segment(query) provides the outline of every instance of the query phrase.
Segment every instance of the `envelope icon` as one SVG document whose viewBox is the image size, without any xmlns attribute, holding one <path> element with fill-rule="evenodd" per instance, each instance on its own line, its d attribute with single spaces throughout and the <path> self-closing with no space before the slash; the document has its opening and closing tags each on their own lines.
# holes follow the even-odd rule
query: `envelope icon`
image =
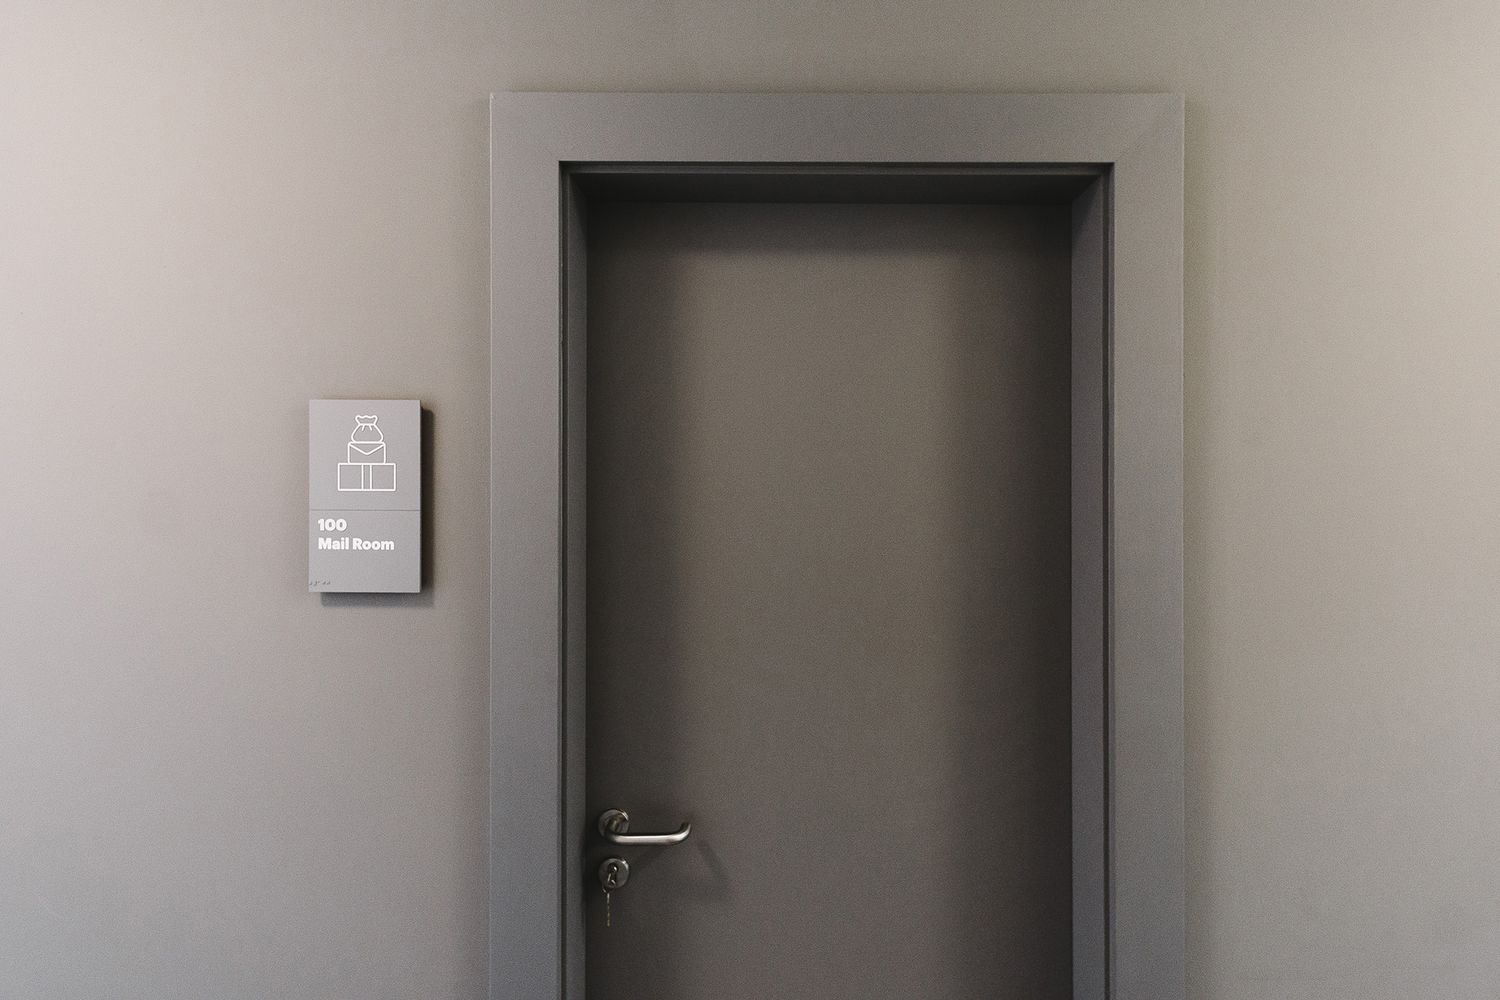
<svg viewBox="0 0 1500 1000">
<path fill-rule="evenodd" d="M 385 444 L 381 442 L 360 442 L 350 441 L 348 445 L 348 462 L 352 464 L 385 464 Z"/>
</svg>

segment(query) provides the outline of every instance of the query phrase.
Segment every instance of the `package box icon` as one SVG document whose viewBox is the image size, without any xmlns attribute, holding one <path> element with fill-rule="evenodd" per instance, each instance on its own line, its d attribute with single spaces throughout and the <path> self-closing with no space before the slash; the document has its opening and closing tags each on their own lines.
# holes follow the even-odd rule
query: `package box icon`
<svg viewBox="0 0 1500 1000">
<path fill-rule="evenodd" d="M 394 492 L 396 488 L 396 467 L 394 463 L 339 463 L 338 468 L 338 491 L 343 492 Z"/>
</svg>

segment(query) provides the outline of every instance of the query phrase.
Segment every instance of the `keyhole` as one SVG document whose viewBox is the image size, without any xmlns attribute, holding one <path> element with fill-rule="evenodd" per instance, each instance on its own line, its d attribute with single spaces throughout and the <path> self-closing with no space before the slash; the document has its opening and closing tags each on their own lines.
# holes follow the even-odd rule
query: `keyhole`
<svg viewBox="0 0 1500 1000">
<path fill-rule="evenodd" d="M 629 866 L 622 858 L 606 858 L 601 864 L 598 870 L 598 875 L 601 886 L 606 892 L 618 889 L 625 885 L 629 876 Z"/>
</svg>

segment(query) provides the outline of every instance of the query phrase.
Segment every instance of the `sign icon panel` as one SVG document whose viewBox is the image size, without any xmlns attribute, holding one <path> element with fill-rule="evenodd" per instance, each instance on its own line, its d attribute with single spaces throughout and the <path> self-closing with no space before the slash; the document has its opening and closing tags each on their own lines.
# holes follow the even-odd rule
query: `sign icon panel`
<svg viewBox="0 0 1500 1000">
<path fill-rule="evenodd" d="M 337 488 L 339 492 L 394 492 L 396 488 L 396 463 L 388 461 L 383 433 L 378 426 L 378 414 L 354 416 L 355 425 L 347 445 L 347 461 L 338 463 L 337 476 Z"/>
</svg>

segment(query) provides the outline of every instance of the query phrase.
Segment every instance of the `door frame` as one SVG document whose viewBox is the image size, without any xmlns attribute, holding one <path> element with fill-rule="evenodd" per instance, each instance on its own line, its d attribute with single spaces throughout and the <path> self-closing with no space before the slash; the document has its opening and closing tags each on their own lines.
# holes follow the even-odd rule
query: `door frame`
<svg viewBox="0 0 1500 1000">
<path fill-rule="evenodd" d="M 1074 1000 L 1181 1000 L 1185 995 L 1183 780 L 1182 440 L 1183 105 L 1180 96 L 1160 94 L 966 95 L 496 93 L 491 96 L 491 520 L 489 914 L 489 997 L 583 1000 L 583 850 L 584 424 L 587 211 L 589 199 L 805 201 L 1050 201 L 1070 204 L 1073 231 L 1072 722 Z"/>
</svg>

